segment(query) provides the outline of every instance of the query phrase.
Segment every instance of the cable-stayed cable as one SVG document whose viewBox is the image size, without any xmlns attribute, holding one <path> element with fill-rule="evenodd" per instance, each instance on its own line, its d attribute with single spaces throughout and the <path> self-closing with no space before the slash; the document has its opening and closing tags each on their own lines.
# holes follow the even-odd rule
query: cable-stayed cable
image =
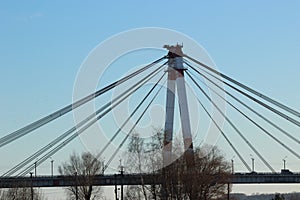
<svg viewBox="0 0 300 200">
<path fill-rule="evenodd" d="M 137 75 L 148 69 L 154 65 L 160 62 L 167 57 L 165 56 L 161 58 L 132 73 L 126 76 L 99 90 L 94 93 L 87 96 L 57 111 L 30 124 L 11 133 L 1 138 L 0 139 L 0 148 L 25 135 L 33 131 L 54 120 L 66 114 L 72 110 L 77 108 L 84 104 L 101 95 L 105 93 L 118 85 L 123 83 Z"/>
<path fill-rule="evenodd" d="M 112 107 L 108 109 L 103 113 L 96 118 L 96 119 L 92 121 L 74 134 L 66 140 L 52 150 L 42 157 L 36 161 L 36 166 L 38 166 L 45 161 L 51 156 L 57 152 L 58 151 L 75 138 L 80 134 L 94 123 L 100 119 L 105 115 L 108 113 L 116 106 L 120 103 L 126 98 L 131 95 L 134 91 L 130 94 L 128 95 L 118 102 Z M 19 176 L 24 176 L 34 169 L 34 165 L 30 165 L 24 170 L 17 175 Z"/>
<path fill-rule="evenodd" d="M 185 63 L 200 75 L 220 89 L 220 90 L 224 92 L 232 98 L 243 106 L 245 107 L 252 112 L 265 121 L 278 130 L 291 139 L 297 143 L 300 144 L 300 140 L 295 137 L 294 136 L 283 129 L 270 120 L 263 116 L 263 115 L 256 111 L 245 103 L 233 95 L 229 92 L 225 90 L 225 89 L 221 87 L 213 81 L 207 77 L 207 76 L 200 72 L 188 63 L 185 62 Z M 215 92 L 219 97 L 225 100 L 221 95 L 216 92 Z"/>
<path fill-rule="evenodd" d="M 133 130 L 134 130 L 136 126 L 142 118 L 146 112 L 147 110 L 155 99 L 159 93 L 163 86 L 163 84 L 162 84 L 158 91 L 155 94 L 151 100 L 141 114 L 134 124 L 132 128 L 130 130 L 126 136 L 119 145 L 117 149 L 114 152 L 104 167 L 103 172 L 104 174 L 104 172 L 110 164 L 117 154 L 124 144 L 131 134 Z M 157 82 L 151 89 L 141 102 L 140 104 L 141 104 L 147 99 L 150 94 L 158 84 L 160 82 Z"/>
<path fill-rule="evenodd" d="M 38 166 L 41 164 L 51 156 L 53 155 L 65 146 L 82 133 L 86 130 L 103 117 L 107 114 L 115 107 L 121 103 L 123 101 L 130 95 L 133 93 L 130 93 L 130 94 L 123 98 L 115 104 L 110 107 L 94 119 L 92 120 L 80 129 L 74 133 L 49 152 L 36 161 L 36 166 Z M 33 168 L 33 166 L 31 165 L 17 175 L 19 176 L 23 176 L 29 173 Z"/>
<path fill-rule="evenodd" d="M 215 125 L 222 135 L 226 141 L 229 145 L 239 158 L 242 162 L 249 172 L 251 172 L 251 168 L 250 167 L 239 152 L 231 142 L 229 138 L 226 136 L 225 132 L 224 132 L 213 118 L 211 115 L 200 100 L 199 100 L 197 96 L 196 98 L 198 102 L 201 106 L 205 112 L 209 117 Z"/>
<path fill-rule="evenodd" d="M 113 141 L 116 137 L 122 130 L 128 122 L 138 110 L 142 105 L 143 103 L 153 90 L 161 80 L 164 76 L 166 74 L 164 73 L 160 78 L 158 81 L 152 88 L 149 92 L 144 98 L 136 107 L 132 112 L 128 118 L 127 118 L 116 132 L 102 149 L 97 155 L 96 158 L 99 159 L 104 152 Z"/>
<path fill-rule="evenodd" d="M 294 115 L 298 117 L 300 117 L 300 112 L 297 111 L 275 100 L 253 89 L 237 81 L 222 73 L 203 63 L 185 54 L 184 57 L 186 57 L 196 63 L 200 65 L 208 70 L 237 85 L 242 88 L 259 97 L 269 102 Z"/>
<path fill-rule="evenodd" d="M 205 96 L 214 106 L 218 111 L 225 119 L 230 125 L 238 134 L 244 141 L 255 153 L 261 160 L 270 170 L 271 172 L 275 173 L 275 171 L 271 166 L 263 157 L 256 149 L 247 139 L 241 132 L 234 124 L 225 114 L 214 102 L 208 95 L 195 80 L 187 71 L 187 74 L 191 79 L 194 83 L 200 90 Z M 226 100 L 227 99 L 221 98 L 228 103 L 232 106 L 233 106 L 231 103 Z M 212 91 L 216 93 L 215 91 L 210 88 Z"/>
<path fill-rule="evenodd" d="M 36 166 L 38 166 L 48 159 L 51 156 L 57 152 L 69 143 L 79 135 L 103 117 L 108 113 L 114 108 L 122 102 L 140 88 L 143 85 L 140 85 L 140 86 L 136 88 L 120 100 L 114 104 L 112 105 L 102 113 L 94 119 L 92 120 L 76 132 L 72 134 L 69 138 L 66 139 L 53 149 L 49 152 L 40 158 L 36 161 Z M 17 175 L 19 176 L 23 176 L 29 173 L 34 167 L 35 166 L 30 165 L 24 170 Z M 148 78 L 144 79 L 147 80 L 143 83 L 145 83 L 156 75 L 164 69 L 162 67 L 166 64 L 164 64 L 157 69 L 161 69 L 152 75 L 150 73 L 150 77 L 148 74 Z"/>
<path fill-rule="evenodd" d="M 203 71 L 216 79 L 221 82 L 245 96 L 255 102 L 266 108 L 276 114 L 292 123 L 299 127 L 300 127 L 300 122 L 296 120 L 295 119 L 290 117 L 282 112 L 272 107 L 256 98 L 250 95 L 234 86 L 227 82 L 212 74 L 206 71 Z"/>
<path fill-rule="evenodd" d="M 99 109 L 94 113 L 90 115 L 75 126 L 70 129 L 52 141 L 41 149 L 36 152 L 17 165 L 15 166 L 1 176 L 10 176 L 21 169 L 22 168 L 47 151 L 65 138 L 72 133 L 81 127 L 89 121 L 111 105 L 136 87 L 138 87 L 133 91 L 135 91 L 141 87 L 160 72 L 162 68 L 166 63 L 163 64 L 151 72 L 149 73 L 151 74 L 144 77 L 141 79 L 135 84 L 119 95 L 110 102 L 107 103 Z"/>
<path fill-rule="evenodd" d="M 235 109 L 242 115 L 257 127 L 266 134 L 279 144 L 282 146 L 291 153 L 299 159 L 300 159 L 300 155 L 296 152 L 286 145 L 284 143 L 274 136 L 268 131 L 252 119 L 244 113 L 231 104 L 233 107 Z"/>
</svg>

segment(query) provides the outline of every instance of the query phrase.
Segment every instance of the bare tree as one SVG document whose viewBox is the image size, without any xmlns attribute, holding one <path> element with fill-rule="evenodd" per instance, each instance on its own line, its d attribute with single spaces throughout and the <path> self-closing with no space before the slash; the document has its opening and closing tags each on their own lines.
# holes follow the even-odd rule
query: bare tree
<svg viewBox="0 0 300 200">
<path fill-rule="evenodd" d="M 271 199 L 273 200 L 285 200 L 285 198 L 283 194 L 277 193 L 276 193 L 274 197 L 274 198 Z"/>
<path fill-rule="evenodd" d="M 128 151 L 126 163 L 127 169 L 126 167 L 126 172 L 129 173 L 144 173 L 143 168 L 144 170 L 145 162 L 144 155 L 145 145 L 144 139 L 140 138 L 138 134 L 133 134 L 130 138 L 129 144 L 128 147 Z M 146 190 L 145 185 L 140 185 L 142 186 L 128 186 L 126 192 L 126 199 L 148 199 L 147 191 Z"/>
<path fill-rule="evenodd" d="M 209 146 L 198 148 L 194 151 L 194 157 L 193 161 L 195 166 L 191 168 L 188 168 L 184 154 L 182 150 L 180 150 L 180 142 L 174 144 L 174 154 L 178 154 L 173 157 L 180 157 L 169 166 L 164 168 L 164 172 L 161 177 L 164 182 L 164 188 L 162 191 L 162 185 L 155 185 L 129 186 L 127 192 L 127 199 L 162 199 L 161 192 L 166 193 L 169 199 L 176 199 L 180 200 L 191 199 L 189 200 L 200 199 L 207 200 L 222 199 L 226 193 L 228 184 L 231 179 L 231 173 L 230 166 L 218 148 Z M 126 167 L 128 173 L 141 173 L 145 172 L 152 173 L 160 173 L 162 165 L 162 157 L 161 151 L 157 151 L 157 149 L 162 149 L 162 138 L 163 132 L 156 130 L 158 134 L 154 134 L 150 141 L 138 137 L 138 133 L 132 137 L 128 147 L 129 152 Z"/>
<path fill-rule="evenodd" d="M 101 197 L 101 188 L 93 186 L 94 176 L 102 172 L 103 162 L 97 159 L 89 152 L 85 152 L 80 156 L 74 152 L 70 157 L 69 161 L 64 163 L 60 166 L 59 166 L 58 170 L 61 175 L 66 175 L 73 176 L 78 185 L 71 187 L 67 188 L 69 199 L 76 199 L 76 194 L 78 195 L 78 199 L 82 200 L 86 200 L 95 199 Z"/>
<path fill-rule="evenodd" d="M 202 148 L 197 148 L 194 152 L 194 158 L 195 166 L 188 168 L 186 164 L 186 160 L 184 156 L 180 157 L 177 161 L 167 168 L 166 172 L 167 171 L 165 179 L 167 183 L 166 186 L 167 192 L 172 199 L 200 199 L 207 200 L 218 199 L 222 199 L 226 193 L 227 189 L 227 186 L 231 179 L 230 166 L 221 153 L 217 147 L 204 147 Z"/>
<path fill-rule="evenodd" d="M 140 135 L 136 133 L 131 136 L 128 146 L 128 153 L 126 153 L 126 161 L 125 165 L 126 173 L 155 173 L 161 168 L 162 164 L 162 156 L 161 151 L 156 151 L 161 149 L 163 137 L 162 131 L 156 129 L 153 133 L 153 136 L 147 139 L 138 137 Z M 125 199 L 131 199 L 129 200 L 136 199 L 138 200 L 143 199 L 147 200 L 149 199 L 153 199 L 155 200 L 160 198 L 158 198 L 160 191 L 160 185 L 147 185 L 141 184 L 143 185 L 131 186 L 127 186 L 126 194 Z M 143 177 L 141 177 L 141 181 L 143 182 Z"/>
<path fill-rule="evenodd" d="M 225 159 L 218 147 L 206 146 L 194 150 L 193 162 L 192 167 L 188 167 L 186 158 L 181 144 L 179 141 L 175 141 L 173 145 L 173 156 L 178 159 L 174 161 L 171 165 L 166 167 L 162 171 L 162 151 L 163 131 L 156 129 L 152 137 L 146 139 L 140 138 L 138 134 L 134 134 L 130 139 L 127 156 L 126 169 L 126 173 L 161 173 L 162 185 L 153 185 L 129 186 L 126 193 L 126 199 L 157 199 L 155 200 L 164 199 L 162 195 L 167 196 L 167 199 L 174 199 L 183 200 L 187 199 L 194 200 L 200 199 L 207 200 L 224 199 L 224 196 L 227 192 L 227 187 L 231 180 L 231 170 L 230 165 Z"/>
<path fill-rule="evenodd" d="M 17 188 L 10 188 L 5 190 L 1 190 L 0 193 L 0 200 L 30 200 L 32 199 L 31 189 L 30 187 L 21 187 Z M 41 200 L 45 199 L 40 191 L 36 189 L 33 189 L 33 194 L 34 200 Z"/>
<path fill-rule="evenodd" d="M 300 194 L 298 193 L 292 193 L 290 197 L 290 200 L 296 200 L 300 199 Z"/>
</svg>

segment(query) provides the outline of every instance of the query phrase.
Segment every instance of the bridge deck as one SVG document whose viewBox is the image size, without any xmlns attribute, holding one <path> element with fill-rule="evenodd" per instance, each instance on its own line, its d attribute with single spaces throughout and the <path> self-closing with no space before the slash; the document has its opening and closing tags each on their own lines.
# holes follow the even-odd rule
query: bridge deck
<svg viewBox="0 0 300 200">
<path fill-rule="evenodd" d="M 21 187 L 63 187 L 79 185 L 82 183 L 80 176 L 43 176 L 33 177 L 34 178 L 26 177 L 16 177 L 0 178 L 0 188 Z M 233 175 L 231 184 L 283 184 L 300 183 L 300 173 L 294 174 L 285 174 L 275 173 L 271 174 L 261 173 L 237 173 Z M 161 184 L 161 179 L 158 174 L 125 174 L 123 175 L 97 175 L 94 180 L 93 185 L 102 186 L 111 186 L 116 184 L 119 185 L 139 185 L 143 184 L 147 185 L 156 184 Z"/>
</svg>

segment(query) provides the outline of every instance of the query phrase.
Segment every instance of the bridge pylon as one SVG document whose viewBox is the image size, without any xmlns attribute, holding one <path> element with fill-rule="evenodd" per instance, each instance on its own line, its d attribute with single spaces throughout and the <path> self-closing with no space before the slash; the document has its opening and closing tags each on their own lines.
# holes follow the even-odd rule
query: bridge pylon
<svg viewBox="0 0 300 200">
<path fill-rule="evenodd" d="M 182 45 L 171 46 L 167 45 L 163 47 L 169 50 L 168 55 L 168 67 L 167 71 L 168 75 L 167 85 L 166 104 L 166 114 L 164 134 L 163 160 L 163 166 L 165 167 L 169 165 L 173 162 L 172 149 L 174 118 L 175 94 L 177 89 L 179 109 L 180 113 L 181 125 L 185 153 L 184 154 L 186 161 L 187 167 L 191 167 L 194 166 L 194 157 L 193 144 L 191 130 L 189 113 L 188 106 L 185 83 L 184 73 L 186 69 L 184 68 L 183 63 L 183 58 Z"/>
</svg>

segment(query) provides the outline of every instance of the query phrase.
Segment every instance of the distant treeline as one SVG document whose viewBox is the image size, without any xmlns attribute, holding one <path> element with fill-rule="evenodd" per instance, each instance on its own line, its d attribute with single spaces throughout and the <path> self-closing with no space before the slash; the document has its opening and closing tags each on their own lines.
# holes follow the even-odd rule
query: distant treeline
<svg viewBox="0 0 300 200">
<path fill-rule="evenodd" d="M 237 193 L 236 194 L 232 194 L 230 199 L 233 200 L 270 200 L 274 199 L 275 195 L 276 194 L 258 194 L 248 195 Z M 299 193 L 293 192 L 295 193 L 288 193 L 285 194 L 283 193 L 279 195 L 284 197 L 284 200 L 300 200 L 300 193 Z"/>
</svg>

